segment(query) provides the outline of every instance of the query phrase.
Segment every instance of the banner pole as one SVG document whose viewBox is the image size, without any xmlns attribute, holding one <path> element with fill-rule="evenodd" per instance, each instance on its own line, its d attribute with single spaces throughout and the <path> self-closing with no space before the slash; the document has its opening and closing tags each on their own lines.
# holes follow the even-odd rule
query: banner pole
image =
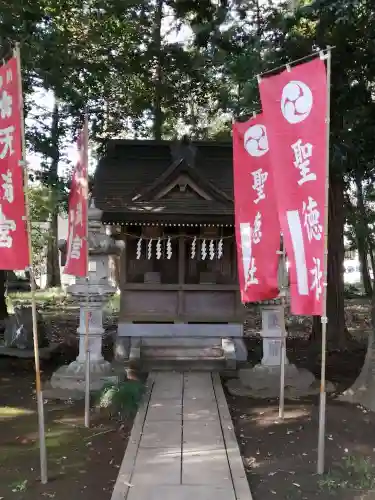
<svg viewBox="0 0 375 500">
<path fill-rule="evenodd" d="M 86 428 L 90 428 L 90 361 L 89 338 L 88 332 L 89 330 L 89 300 L 88 287 L 89 281 L 87 276 L 86 279 L 86 286 L 87 290 L 86 294 L 85 321 L 85 403 L 84 424 Z"/>
<path fill-rule="evenodd" d="M 280 357 L 280 384 L 279 407 L 279 418 L 284 420 L 285 394 L 285 373 L 286 351 L 286 342 L 285 319 L 285 292 L 286 270 L 286 259 L 284 242 L 283 240 L 282 247 L 282 253 L 281 251 L 282 259 L 281 288 L 281 313 L 280 324 L 282 328 L 282 341 Z"/>
<path fill-rule="evenodd" d="M 315 51 L 307 55 L 302 57 L 285 63 L 279 66 L 273 68 L 255 76 L 258 80 L 266 76 L 270 76 L 270 75 L 278 72 L 284 69 L 288 66 L 290 67 L 301 63 L 313 58 L 318 57 L 322 58 L 322 57 L 327 59 L 327 55 L 330 51 L 336 47 L 334 45 L 320 51 Z"/>
<path fill-rule="evenodd" d="M 328 263 L 328 232 L 329 210 L 329 153 L 330 131 L 330 98 L 331 76 L 331 47 L 327 47 L 326 53 L 321 53 L 321 59 L 326 60 L 327 74 L 327 89 L 326 133 L 326 157 L 325 200 L 324 235 L 324 272 L 323 276 L 324 280 L 323 285 L 323 312 L 321 318 L 322 331 L 321 358 L 321 372 L 320 395 L 319 420 L 318 445 L 317 474 L 324 474 L 325 460 L 325 435 L 326 413 L 326 358 L 327 336 L 327 285 Z"/>
<path fill-rule="evenodd" d="M 34 270 L 33 265 L 33 254 L 31 234 L 31 227 L 29 201 L 29 187 L 28 170 L 26 160 L 26 146 L 24 124 L 22 82 L 22 78 L 20 52 L 20 47 L 17 43 L 14 52 L 17 63 L 17 77 L 19 81 L 19 95 L 21 126 L 21 131 L 22 165 L 23 169 L 25 205 L 29 258 L 29 268 L 31 295 L 32 325 L 33 331 L 34 354 L 35 370 L 36 394 L 37 404 L 39 435 L 40 463 L 41 473 L 41 483 L 45 485 L 48 481 L 46 444 L 45 433 L 44 407 L 43 396 L 41 386 L 40 363 L 38 337 L 38 333 L 37 314 L 35 292 L 36 291 Z"/>
<path fill-rule="evenodd" d="M 84 162 L 86 174 L 86 229 L 86 293 L 85 328 L 85 403 L 84 424 L 86 428 L 90 428 L 90 359 L 89 336 L 89 261 L 89 249 L 88 226 L 89 191 L 88 186 L 88 120 L 87 113 L 85 113 L 84 124 Z"/>
</svg>

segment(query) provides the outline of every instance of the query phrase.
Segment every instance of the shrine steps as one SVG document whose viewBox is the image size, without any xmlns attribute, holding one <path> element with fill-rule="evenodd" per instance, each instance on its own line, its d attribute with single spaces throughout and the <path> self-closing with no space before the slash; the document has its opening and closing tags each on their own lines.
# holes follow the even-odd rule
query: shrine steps
<svg viewBox="0 0 375 500">
<path fill-rule="evenodd" d="M 137 345 L 133 345 L 130 351 L 129 362 L 131 365 L 139 367 L 144 371 L 160 370 L 189 371 L 219 371 L 231 369 L 236 369 L 236 360 L 234 343 L 231 339 L 211 338 L 213 339 L 191 338 L 142 338 Z"/>
<path fill-rule="evenodd" d="M 224 358 L 210 358 L 198 360 L 194 358 L 184 358 L 180 357 L 179 359 L 166 358 L 148 359 L 143 358 L 140 362 L 140 367 L 143 372 L 150 372 L 155 370 L 160 371 L 187 372 L 195 371 L 220 372 L 228 369 Z"/>
</svg>

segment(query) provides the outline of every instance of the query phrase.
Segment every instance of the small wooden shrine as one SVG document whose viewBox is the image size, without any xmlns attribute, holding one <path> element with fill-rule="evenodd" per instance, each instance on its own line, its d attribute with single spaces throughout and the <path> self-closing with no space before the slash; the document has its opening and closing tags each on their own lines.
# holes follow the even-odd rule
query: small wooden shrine
<svg viewBox="0 0 375 500">
<path fill-rule="evenodd" d="M 232 167 L 232 143 L 204 142 L 190 142 L 186 139 L 179 143 L 148 141 L 113 140 L 108 142 L 106 150 L 97 167 L 93 190 L 96 206 L 103 211 L 102 223 L 112 226 L 112 232 L 126 243 L 120 259 L 119 274 L 121 301 L 118 334 L 127 338 L 174 337 L 242 338 L 244 309 L 241 303 L 237 279 L 236 248 L 234 234 L 233 176 Z"/>
</svg>

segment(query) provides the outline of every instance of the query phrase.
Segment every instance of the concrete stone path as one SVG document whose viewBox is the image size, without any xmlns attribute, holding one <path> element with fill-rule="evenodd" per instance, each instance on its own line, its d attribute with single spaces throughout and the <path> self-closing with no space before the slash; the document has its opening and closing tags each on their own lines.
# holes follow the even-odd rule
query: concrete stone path
<svg viewBox="0 0 375 500">
<path fill-rule="evenodd" d="M 252 499 L 229 412 L 219 375 L 205 372 L 178 373 L 174 372 L 155 372 L 150 374 L 146 400 L 143 406 L 139 409 L 111 499 L 112 500 L 248 500 Z"/>
</svg>

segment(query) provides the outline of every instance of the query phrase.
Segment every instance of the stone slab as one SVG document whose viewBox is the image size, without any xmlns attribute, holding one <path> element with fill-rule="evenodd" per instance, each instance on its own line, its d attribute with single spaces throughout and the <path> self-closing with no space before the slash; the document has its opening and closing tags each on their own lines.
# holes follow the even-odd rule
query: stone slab
<svg viewBox="0 0 375 500">
<path fill-rule="evenodd" d="M 215 324 L 203 324 L 165 323 L 167 324 L 159 323 L 152 324 L 150 323 L 132 323 L 119 321 L 118 326 L 118 336 L 131 337 L 215 337 L 234 337 L 241 338 L 243 335 L 243 323 Z"/>
<path fill-rule="evenodd" d="M 194 337 L 190 336 L 188 337 L 177 338 L 153 337 L 145 337 L 142 341 L 142 347 L 201 347 L 201 348 L 214 346 L 221 347 L 221 337 L 212 337 L 208 338 L 202 337 Z"/>
<path fill-rule="evenodd" d="M 201 399 L 207 401 L 215 401 L 215 396 L 211 383 L 211 386 L 207 386 L 203 385 L 202 387 L 188 387 L 184 389 L 184 401 L 186 401 L 190 399 L 194 400 Z"/>
<path fill-rule="evenodd" d="M 234 493 L 233 488 L 215 488 L 211 486 L 202 486 L 185 485 L 181 486 L 177 486 L 132 487 L 126 500 L 236 500 Z"/>
<path fill-rule="evenodd" d="M 155 384 L 153 392 L 162 389 L 164 390 L 170 387 L 175 386 L 179 386 L 182 391 L 183 381 L 183 374 L 179 372 L 166 373 L 164 372 L 156 372 L 158 371 L 152 373 L 154 378 Z"/>
<path fill-rule="evenodd" d="M 248 357 L 248 351 L 246 346 L 242 338 L 234 338 L 233 341 L 235 345 L 236 357 L 237 363 L 240 362 L 246 362 Z"/>
<path fill-rule="evenodd" d="M 209 485 L 215 486 L 220 485 L 224 485 L 228 487 L 232 484 L 230 471 L 226 452 L 224 446 L 220 449 L 207 450 L 201 449 L 193 451 L 185 450 L 184 446 L 182 457 L 182 484 Z"/>
<path fill-rule="evenodd" d="M 150 402 L 147 414 L 147 422 L 162 422 L 176 421 L 180 422 L 182 418 L 182 405 L 181 400 L 177 400 L 173 399 L 155 400 L 155 398 Z"/>
<path fill-rule="evenodd" d="M 118 478 L 111 499 L 113 500 L 252 500 L 251 495 L 235 436 L 232 423 L 219 376 L 205 373 L 184 374 L 185 387 L 181 387 L 181 393 L 177 399 L 165 399 L 155 398 L 156 393 L 168 392 L 168 388 L 182 380 L 179 373 L 151 373 L 147 402 L 139 409 Z M 186 397 L 186 391 L 199 387 L 210 388 L 210 383 L 216 400 L 192 399 Z M 182 407 L 188 417 L 190 412 L 194 418 L 182 420 Z M 181 401 L 183 392 L 184 396 L 183 407 Z M 151 390 L 155 393 L 150 395 Z"/>
<path fill-rule="evenodd" d="M 84 374 L 62 373 L 57 370 L 52 376 L 50 382 L 52 388 L 57 389 L 85 392 L 86 382 Z M 90 392 L 95 392 L 99 391 L 107 384 L 116 384 L 120 381 L 118 375 L 114 372 L 107 375 L 101 375 L 92 371 L 90 374 Z"/>
<path fill-rule="evenodd" d="M 144 426 L 139 448 L 159 448 L 163 447 L 174 448 L 181 448 L 182 425 L 180 421 L 172 422 L 146 422 Z"/>
<path fill-rule="evenodd" d="M 228 406 L 221 382 L 220 376 L 217 374 L 213 374 L 212 376 L 215 393 L 217 401 L 222 431 L 230 469 L 236 500 L 252 500 L 252 496 L 241 456 Z"/>
<path fill-rule="evenodd" d="M 177 448 L 139 449 L 136 460 L 134 472 L 131 478 L 131 484 L 135 486 L 154 485 L 159 485 L 163 484 L 172 485 L 177 485 L 181 483 L 181 445 Z"/>
<path fill-rule="evenodd" d="M 231 370 L 235 370 L 236 368 L 236 350 L 235 345 L 232 339 L 224 338 L 226 339 L 222 339 L 222 348 L 226 362 L 226 368 Z"/>
<path fill-rule="evenodd" d="M 23 359 L 34 359 L 34 349 L 19 349 L 11 347 L 6 347 L 0 344 L 0 356 L 13 357 Z M 61 345 L 58 343 L 53 343 L 46 347 L 39 348 L 39 358 L 42 360 L 46 360 L 50 359 L 54 352 L 56 352 Z"/>
<path fill-rule="evenodd" d="M 224 449 L 224 444 L 222 431 L 219 420 L 212 420 L 214 421 L 205 422 L 185 421 L 183 428 L 183 449 L 185 452 L 204 451 L 219 449 Z"/>
<path fill-rule="evenodd" d="M 155 402 L 163 400 L 177 400 L 181 401 L 182 399 L 182 388 L 176 387 L 169 387 L 169 386 L 166 388 L 160 387 L 160 389 L 157 388 L 153 394 L 152 395 L 152 401 Z"/>
<path fill-rule="evenodd" d="M 85 399 L 85 392 L 76 390 L 70 390 L 64 389 L 52 388 L 48 382 L 43 389 L 43 399 L 46 400 L 74 401 L 79 401 Z"/>
<path fill-rule="evenodd" d="M 211 374 L 203 372 L 197 372 L 195 373 L 189 373 L 184 375 L 184 400 L 191 399 L 204 399 L 207 401 L 211 400 L 215 400 L 215 397 L 213 389 Z"/>
<path fill-rule="evenodd" d="M 212 387 L 212 378 L 211 373 L 201 372 L 193 372 L 191 373 L 185 373 L 183 377 L 184 385 L 184 390 L 186 390 L 186 388 L 193 387 L 199 387 L 203 385 L 208 385 Z"/>
<path fill-rule="evenodd" d="M 212 401 L 203 399 L 184 399 L 183 412 L 183 418 L 184 422 L 189 421 L 219 421 L 219 418 L 216 401 Z"/>
<path fill-rule="evenodd" d="M 136 416 L 128 442 L 123 460 L 121 464 L 118 476 L 112 493 L 111 500 L 123 500 L 126 498 L 130 488 L 130 482 L 134 469 L 145 420 L 150 397 L 154 383 L 152 374 L 150 374 L 146 384 L 147 390 Z"/>
<path fill-rule="evenodd" d="M 155 386 L 152 395 L 151 400 L 154 401 L 160 399 L 173 399 L 181 401 L 182 399 L 183 382 L 183 378 L 182 374 L 176 373 L 171 376 L 169 373 L 157 373 L 155 376 Z"/>
</svg>

